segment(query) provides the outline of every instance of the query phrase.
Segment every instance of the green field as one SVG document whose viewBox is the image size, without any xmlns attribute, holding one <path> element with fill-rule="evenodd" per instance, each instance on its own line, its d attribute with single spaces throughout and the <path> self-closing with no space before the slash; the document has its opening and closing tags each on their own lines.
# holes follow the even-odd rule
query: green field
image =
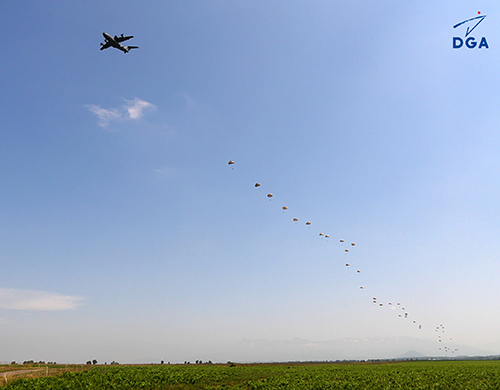
<svg viewBox="0 0 500 390">
<path fill-rule="evenodd" d="M 99 366 L 87 371 L 66 373 L 56 377 L 16 380 L 2 388 L 6 390 L 19 389 L 39 390 L 44 389 L 94 389 L 98 390 L 121 389 L 247 389 L 362 389 L 366 390 L 389 389 L 465 389 L 469 390 L 482 389 L 500 389 L 500 361 L 441 361 L 435 362 L 422 361 L 416 362 L 381 363 L 296 364 L 237 365 L 233 367 L 226 365 L 159 365 L 137 366 Z"/>
</svg>

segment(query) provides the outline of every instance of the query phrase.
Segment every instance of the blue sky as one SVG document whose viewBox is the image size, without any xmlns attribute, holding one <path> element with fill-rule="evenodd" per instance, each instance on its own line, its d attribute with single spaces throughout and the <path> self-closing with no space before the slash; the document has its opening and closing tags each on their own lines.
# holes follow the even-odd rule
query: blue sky
<svg viewBox="0 0 500 390">
<path fill-rule="evenodd" d="M 83 2 L 48 1 L 43 4 L 4 1 L 0 6 L 0 30 L 2 41 L 0 121 L 1 219 L 0 361 L 40 360 L 82 362 L 92 359 L 123 362 L 204 360 L 223 361 L 289 360 L 390 357 L 411 348 L 427 354 L 444 355 L 436 327 L 445 325 L 448 349 L 467 354 L 500 352 L 497 282 L 499 278 L 499 124 L 498 22 L 500 7 L 494 1 L 432 3 L 291 1 Z M 487 16 L 471 35 L 488 39 L 489 49 L 452 49 L 452 37 L 465 35 L 465 26 L 453 30 L 455 24 L 479 14 Z M 103 32 L 136 36 L 126 43 L 140 47 L 126 54 L 114 49 L 99 50 Z"/>
</svg>

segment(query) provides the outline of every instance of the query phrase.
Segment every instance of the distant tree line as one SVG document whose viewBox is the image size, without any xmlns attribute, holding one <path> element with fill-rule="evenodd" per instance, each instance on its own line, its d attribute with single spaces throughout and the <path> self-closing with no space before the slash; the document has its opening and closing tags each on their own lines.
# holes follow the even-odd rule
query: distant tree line
<svg viewBox="0 0 500 390">
<path fill-rule="evenodd" d="M 98 364 L 98 361 L 95 359 L 94 358 L 91 362 L 90 360 L 85 363 L 88 365 L 94 365 Z M 113 365 L 119 365 L 120 363 L 118 362 L 113 360 L 110 364 Z M 107 363 L 108 362 L 103 363 L 106 365 Z"/>
</svg>

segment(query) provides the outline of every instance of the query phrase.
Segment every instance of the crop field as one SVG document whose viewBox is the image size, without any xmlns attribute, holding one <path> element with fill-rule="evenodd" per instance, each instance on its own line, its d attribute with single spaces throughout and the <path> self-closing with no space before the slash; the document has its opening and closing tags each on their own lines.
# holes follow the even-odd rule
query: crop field
<svg viewBox="0 0 500 390">
<path fill-rule="evenodd" d="M 90 370 L 79 372 L 69 372 L 56 377 L 29 379 L 17 379 L 2 388 L 6 390 L 23 389 L 35 390 L 50 389 L 97 389 L 149 389 L 153 390 L 168 389 L 228 389 L 262 389 L 367 389 L 371 390 L 384 389 L 465 389 L 469 390 L 482 389 L 500 389 L 500 361 L 443 361 L 433 362 L 372 363 L 306 364 L 283 364 L 237 365 L 232 367 L 227 365 L 198 365 L 194 366 L 174 365 L 125 366 L 109 367 L 95 367 Z"/>
</svg>

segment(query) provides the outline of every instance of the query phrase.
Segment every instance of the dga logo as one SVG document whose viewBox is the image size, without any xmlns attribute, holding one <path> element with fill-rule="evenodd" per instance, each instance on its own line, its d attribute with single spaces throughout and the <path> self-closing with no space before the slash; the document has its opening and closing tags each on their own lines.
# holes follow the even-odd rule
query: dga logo
<svg viewBox="0 0 500 390">
<path fill-rule="evenodd" d="M 471 50 L 477 46 L 479 50 L 484 47 L 484 48 L 488 49 L 489 47 L 486 38 L 482 37 L 478 45 L 475 37 L 468 37 L 471 32 L 486 18 L 486 14 L 482 16 L 478 16 L 464 21 L 453 26 L 454 29 L 462 25 L 467 24 L 467 29 L 465 35 L 465 46 Z M 461 48 L 464 44 L 464 40 L 460 37 L 453 37 L 453 48 L 457 49 Z M 480 14 L 480 12 L 477 13 Z"/>
</svg>

